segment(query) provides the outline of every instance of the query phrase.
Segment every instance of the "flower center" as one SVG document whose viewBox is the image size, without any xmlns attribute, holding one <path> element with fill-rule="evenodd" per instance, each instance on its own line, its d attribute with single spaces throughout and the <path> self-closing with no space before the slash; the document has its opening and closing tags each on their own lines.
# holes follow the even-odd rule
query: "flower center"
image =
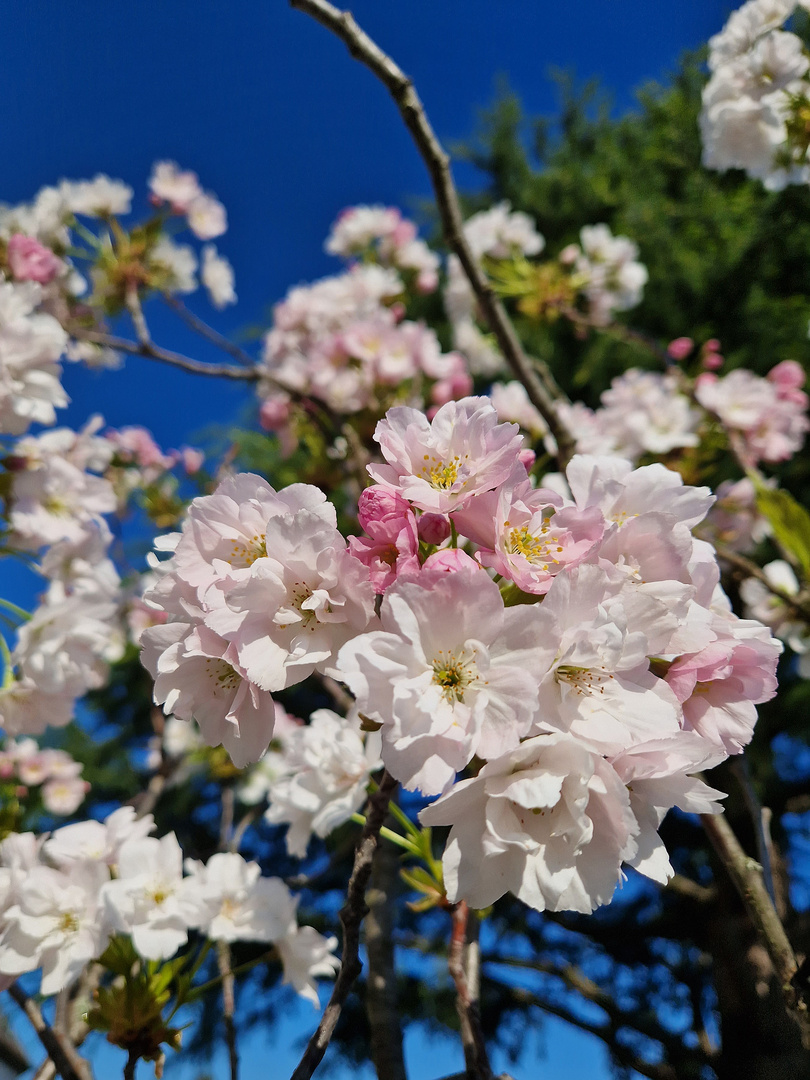
<svg viewBox="0 0 810 1080">
<path fill-rule="evenodd" d="M 439 654 L 433 661 L 433 683 L 441 687 L 444 697 L 449 703 L 458 702 L 463 702 L 465 689 L 477 680 L 477 671 L 475 666 L 474 657 L 468 664 L 452 654 L 445 654 L 443 650 L 439 650 Z"/>
<path fill-rule="evenodd" d="M 459 455 L 455 455 L 450 461 L 445 461 L 432 455 L 424 454 L 424 463 L 421 470 L 421 476 L 433 487 L 440 490 L 449 490 L 457 482 L 461 459 Z"/>
<path fill-rule="evenodd" d="M 206 662 L 206 674 L 215 684 L 215 690 L 229 691 L 235 689 L 241 681 L 241 676 L 232 666 L 222 659 L 208 658 Z"/>
<path fill-rule="evenodd" d="M 579 667 L 572 665 L 559 665 L 556 670 L 556 678 L 559 683 L 567 683 L 579 695 L 592 695 L 598 693 L 603 694 L 605 684 L 614 677 L 613 673 L 608 673 L 604 667 L 595 670 L 589 668 Z"/>
<path fill-rule="evenodd" d="M 59 930 L 66 933 L 72 933 L 78 931 L 80 925 L 79 920 L 75 913 L 71 912 L 64 912 L 61 916 L 59 924 Z"/>
<path fill-rule="evenodd" d="M 549 525 L 543 525 L 539 535 L 531 532 L 527 526 L 512 528 L 507 535 L 505 547 L 509 554 L 520 554 L 533 564 L 540 564 L 542 569 L 546 570 L 549 563 L 559 565 L 559 560 L 556 556 L 562 552 L 563 548 L 559 543 L 559 537 L 552 535 L 548 537 Z"/>
<path fill-rule="evenodd" d="M 230 553 L 225 557 L 231 566 L 238 568 L 248 568 L 258 559 L 266 556 L 266 540 L 264 535 L 255 534 L 252 538 L 244 540 L 233 539 Z"/>
</svg>

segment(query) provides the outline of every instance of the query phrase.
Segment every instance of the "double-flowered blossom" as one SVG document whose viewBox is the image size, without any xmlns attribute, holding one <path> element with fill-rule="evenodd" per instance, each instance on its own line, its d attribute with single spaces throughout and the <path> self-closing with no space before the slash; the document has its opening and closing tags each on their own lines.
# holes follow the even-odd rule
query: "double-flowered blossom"
<svg viewBox="0 0 810 1080">
<path fill-rule="evenodd" d="M 26 431 L 31 423 L 54 424 L 56 417 L 55 409 L 68 405 L 68 398 L 61 384 L 61 370 L 58 363 L 67 346 L 67 335 L 53 315 L 38 310 L 42 295 L 42 286 L 32 279 L 19 282 L 3 280 L 0 273 L 0 432 L 7 434 L 20 434 Z"/>
<path fill-rule="evenodd" d="M 244 474 L 225 480 L 213 495 L 193 500 L 181 535 L 167 541 L 174 554 L 162 568 L 162 576 L 145 599 L 170 615 L 167 623 L 145 629 L 142 636 L 144 662 L 156 678 L 155 700 L 181 719 L 197 719 L 209 744 L 224 743 L 239 766 L 259 759 L 273 735 L 275 709 L 270 693 L 300 682 L 315 671 L 328 671 L 342 643 L 364 629 L 373 615 L 373 590 L 364 566 L 350 555 L 335 522 L 335 511 L 318 488 L 298 483 L 278 492 L 257 475 Z"/>
<path fill-rule="evenodd" d="M 740 455 L 748 466 L 762 461 L 777 462 L 788 460 L 801 448 L 810 425 L 807 414 L 808 396 L 802 389 L 806 374 L 796 361 L 781 361 L 764 379 L 745 369 L 738 369 L 721 378 L 710 372 L 703 373 L 697 380 L 695 395 L 700 405 L 716 415 L 724 426 L 738 441 Z"/>
<path fill-rule="evenodd" d="M 325 837 L 359 810 L 365 800 L 370 775 L 381 766 L 379 737 L 375 733 L 364 734 L 357 714 L 344 718 L 325 708 L 313 713 L 309 723 L 290 730 L 283 740 L 284 773 L 269 785 L 269 806 L 264 818 L 274 824 L 288 823 L 287 848 L 290 854 L 304 858 L 311 834 Z"/>
<path fill-rule="evenodd" d="M 703 164 L 718 171 L 738 167 L 777 191 L 789 183 L 806 183 L 810 177 L 805 147 L 799 138 L 794 146 L 789 139 L 789 131 L 797 109 L 806 104 L 810 85 L 807 78 L 810 64 L 801 38 L 780 28 L 797 8 L 796 0 L 750 0 L 732 13 L 722 31 L 710 39 L 709 67 L 712 75 L 704 90 L 700 124 L 703 141 Z"/>
<path fill-rule="evenodd" d="M 432 795 L 441 792 L 474 756 L 495 757 L 514 749 L 529 731 L 537 706 L 538 684 L 531 671 L 532 657 L 540 642 L 542 616 L 538 607 L 504 608 L 499 589 L 481 569 L 445 573 L 425 571 L 417 580 L 400 579 L 385 593 L 380 614 L 381 629 L 351 640 L 340 652 L 338 666 L 342 677 L 355 695 L 360 712 L 382 725 L 382 757 L 389 771 L 407 787 Z"/>
<path fill-rule="evenodd" d="M 490 398 L 449 401 L 431 419 L 406 405 L 391 408 L 374 433 L 385 462 L 367 466 L 374 484 L 359 499 L 358 520 L 365 534 L 346 543 L 336 529 L 334 512 L 318 489 L 298 484 L 277 493 L 257 476 L 235 476 L 192 504 L 182 534 L 162 544 L 173 553 L 147 597 L 169 620 L 143 631 L 144 661 L 156 676 L 156 700 L 182 719 L 196 718 L 207 741 L 224 743 L 240 766 L 267 752 L 267 769 L 244 789 L 249 802 L 268 797 L 267 820 L 288 825 L 287 848 L 302 857 L 313 834 L 323 838 L 360 808 L 372 772 L 382 764 L 408 789 L 441 798 L 422 813 L 425 823 L 453 826 L 443 862 L 449 898 L 485 907 L 508 890 L 540 909 L 588 911 L 609 901 L 626 865 L 662 882 L 673 872 L 657 830 L 669 807 L 712 814 L 720 795 L 693 775 L 740 751 L 752 736 L 757 704 L 773 696 L 780 645 L 763 625 L 735 617 L 722 589 L 712 546 L 693 535 L 714 502 L 709 489 L 687 486 L 675 471 L 603 454 L 576 455 L 553 487 L 535 487 L 527 473 L 525 448 L 517 424 L 501 422 Z M 353 691 L 357 711 L 344 718 L 320 709 L 306 725 L 288 725 L 271 744 L 277 708 L 269 697 L 315 671 L 336 675 Z M 795 378 L 790 368 L 773 383 L 795 395 Z M 370 599 L 382 593 L 377 620 Z"/>
</svg>

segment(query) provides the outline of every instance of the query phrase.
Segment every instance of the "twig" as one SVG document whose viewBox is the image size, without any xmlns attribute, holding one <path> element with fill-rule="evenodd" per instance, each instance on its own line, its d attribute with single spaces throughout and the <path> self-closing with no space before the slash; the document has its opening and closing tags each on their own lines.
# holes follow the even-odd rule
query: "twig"
<svg viewBox="0 0 810 1080">
<path fill-rule="evenodd" d="M 192 373 L 245 381 L 256 381 L 261 377 L 258 368 L 254 367 L 249 369 L 237 368 L 231 365 L 207 364 L 164 349 L 152 343 L 138 343 L 97 330 L 68 327 L 69 334 L 76 339 L 106 346 L 128 354 L 141 356 L 156 360 Z"/>
<path fill-rule="evenodd" d="M 477 996 L 469 985 L 464 963 L 469 911 L 466 902 L 461 901 L 452 908 L 452 931 L 448 959 L 448 969 L 456 987 L 456 1006 L 459 1018 L 467 1073 L 471 1080 L 494 1080 L 480 1024 Z"/>
<path fill-rule="evenodd" d="M 744 755 L 731 762 L 730 769 L 735 776 L 742 791 L 743 797 L 753 825 L 759 863 L 762 869 L 763 882 L 775 909 L 777 904 L 773 871 L 772 848 L 770 840 L 768 824 L 770 811 L 762 806 L 754 789 L 747 760 Z"/>
<path fill-rule="evenodd" d="M 718 894 L 715 886 L 705 886 L 684 875 L 675 873 L 667 882 L 665 888 L 682 896 L 693 900 L 699 903 L 708 903 L 714 900 Z"/>
<path fill-rule="evenodd" d="M 231 1080 L 238 1080 L 239 1072 L 239 1061 L 234 1017 L 235 1007 L 235 979 L 232 969 L 231 950 L 227 941 L 218 941 L 217 946 L 218 969 L 222 980 L 223 1016 L 230 1069 Z"/>
<path fill-rule="evenodd" d="M 327 0 L 290 0 L 291 6 L 309 15 L 342 40 L 352 56 L 367 67 L 388 89 L 428 169 L 446 241 L 461 263 L 485 320 L 490 328 L 507 363 L 526 390 L 532 403 L 542 415 L 557 443 L 559 463 L 563 469 L 574 452 L 575 441 L 556 411 L 555 402 L 565 399 L 547 366 L 527 357 L 506 311 L 467 242 L 459 200 L 450 169 L 450 160 L 434 132 L 412 82 L 395 63 L 357 24 L 351 14 L 336 7 Z"/>
<path fill-rule="evenodd" d="M 483 959 L 489 964 L 534 971 L 554 977 L 562 981 L 566 987 L 604 1011 L 614 1032 L 623 1029 L 632 1030 L 661 1045 L 672 1059 L 683 1051 L 683 1044 L 679 1037 L 658 1024 L 656 1020 L 639 1009 L 629 1012 L 618 1005 L 613 994 L 595 982 L 573 964 L 560 965 L 543 959 L 524 959 L 516 957 L 503 957 L 496 954 L 486 954 Z"/>
<path fill-rule="evenodd" d="M 128 282 L 125 293 L 125 303 L 131 318 L 138 342 L 143 346 L 148 347 L 152 345 L 151 336 L 144 315 L 138 292 L 137 282 Z"/>
<path fill-rule="evenodd" d="M 564 1006 L 545 1001 L 522 989 L 513 987 L 506 987 L 511 993 L 513 999 L 523 1006 L 532 1005 L 602 1040 L 619 1063 L 632 1069 L 651 1080 L 678 1080 L 677 1070 L 667 1063 L 653 1063 L 640 1058 L 630 1049 L 617 1041 L 615 1032 L 611 1025 L 600 1025 L 586 1021 Z"/>
<path fill-rule="evenodd" d="M 341 968 L 328 1003 L 315 1033 L 310 1040 L 302 1058 L 290 1080 L 309 1080 L 323 1057 L 351 988 L 362 969 L 359 953 L 361 924 L 366 913 L 365 892 L 370 876 L 374 854 L 379 844 L 379 834 L 385 819 L 389 801 L 397 787 L 397 781 L 384 771 L 377 791 L 370 795 L 365 824 L 356 848 L 353 870 L 348 885 L 346 903 L 340 913 L 344 934 Z"/>
<path fill-rule="evenodd" d="M 769 956 L 782 991 L 786 1009 L 799 1025 L 805 1045 L 810 1047 L 810 1019 L 806 1003 L 793 983 L 798 964 L 787 935 L 762 880 L 762 868 L 745 853 L 724 815 L 701 815 L 703 826 L 717 854 L 724 865 L 744 903 L 756 931 Z"/>
<path fill-rule="evenodd" d="M 163 293 L 162 297 L 165 303 L 185 322 L 188 327 L 244 365 L 251 367 L 256 366 L 256 361 L 244 350 L 214 329 L 192 312 L 179 300 L 174 296 L 168 293 Z"/>
<path fill-rule="evenodd" d="M 397 1007 L 397 992 L 394 936 L 395 924 L 395 909 L 399 879 L 399 855 L 391 844 L 378 845 L 374 856 L 370 886 L 365 897 L 369 909 L 364 926 L 364 935 L 368 964 L 366 983 L 366 1010 L 370 1031 L 370 1052 L 379 1080 L 407 1080 L 404 1057 L 402 1028 Z"/>
<path fill-rule="evenodd" d="M 10 996 L 26 1015 L 59 1074 L 65 1080 L 92 1080 L 92 1073 L 89 1063 L 79 1055 L 66 1034 L 55 1030 L 46 1022 L 37 1004 L 15 982 L 9 989 Z"/>
<path fill-rule="evenodd" d="M 766 573 L 753 561 L 721 544 L 714 544 L 718 557 L 742 572 L 745 576 L 754 578 L 764 585 L 768 591 L 778 598 L 806 622 L 810 622 L 810 601 L 800 596 L 792 595 L 770 581 Z"/>
<path fill-rule="evenodd" d="M 139 1059 L 138 1053 L 134 1050 L 130 1050 L 124 1069 L 123 1076 L 123 1080 L 135 1080 L 137 1063 Z"/>
</svg>

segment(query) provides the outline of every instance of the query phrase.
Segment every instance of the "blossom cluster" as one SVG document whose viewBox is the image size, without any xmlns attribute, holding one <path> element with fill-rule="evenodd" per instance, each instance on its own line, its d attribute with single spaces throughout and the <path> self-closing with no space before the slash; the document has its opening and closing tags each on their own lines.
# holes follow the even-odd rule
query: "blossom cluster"
<svg viewBox="0 0 810 1080">
<path fill-rule="evenodd" d="M 373 592 L 363 566 L 348 553 L 346 542 L 336 527 L 335 511 L 320 489 L 299 483 L 278 492 L 257 475 L 243 474 L 225 480 L 214 494 L 193 500 L 182 533 L 163 538 L 162 549 L 173 552 L 145 600 L 168 614 L 167 623 L 147 628 L 141 636 L 144 662 L 154 676 L 156 701 L 182 720 L 196 718 L 208 743 L 223 743 L 239 767 L 258 759 L 268 746 L 274 730 L 275 710 L 271 694 L 302 681 L 315 671 L 328 672 L 342 643 L 366 627 L 373 614 Z"/>
<path fill-rule="evenodd" d="M 464 224 L 464 234 L 475 258 L 500 260 L 539 254 L 545 248 L 545 240 L 527 214 L 511 211 L 511 205 L 505 201 L 473 215 Z M 503 360 L 494 343 L 478 326 L 476 317 L 477 309 L 475 298 L 461 263 L 454 254 L 447 261 L 447 281 L 443 295 L 445 308 L 452 330 L 454 347 L 466 357 L 472 372 L 483 375 L 491 375 L 503 369 Z"/>
<path fill-rule="evenodd" d="M 716 813 L 719 794 L 692 775 L 741 750 L 752 736 L 757 704 L 773 695 L 780 645 L 761 624 L 735 617 L 722 590 L 713 549 L 691 533 L 714 501 L 707 489 L 690 487 L 660 464 L 638 468 L 617 457 L 579 455 L 568 466 L 566 494 L 531 484 L 519 427 L 501 422 L 487 398 L 469 398 L 441 406 L 432 421 L 408 406 L 391 408 L 375 433 L 385 463 L 368 466 L 374 485 L 361 497 L 360 520 L 365 534 L 346 547 L 316 490 L 299 484 L 277 493 L 253 475 L 236 476 L 192 504 L 182 536 L 165 545 L 174 551 L 149 599 L 169 612 L 169 622 L 144 633 L 144 660 L 156 677 L 156 700 L 182 718 L 195 715 L 208 742 L 224 742 L 239 765 L 258 758 L 271 742 L 275 714 L 268 696 L 317 670 L 337 675 L 353 692 L 363 721 L 379 728 L 380 747 L 361 742 L 359 721 L 317 713 L 311 725 L 285 735 L 269 786 L 269 820 L 290 823 L 289 850 L 302 854 L 311 831 L 322 835 L 356 808 L 376 756 L 405 787 L 439 799 L 421 814 L 425 823 L 453 825 L 444 860 L 447 897 L 484 907 L 509 890 L 536 908 L 589 910 L 609 900 L 626 864 L 662 882 L 672 871 L 656 829 L 669 807 Z M 378 620 L 372 618 L 371 589 L 383 595 Z M 235 704 L 266 699 L 266 714 Z"/>
<path fill-rule="evenodd" d="M 125 184 L 101 174 L 90 181 L 68 181 L 42 188 L 30 203 L 0 207 L 0 433 L 20 435 L 33 423 L 55 424 L 56 411 L 69 403 L 61 381 L 61 358 L 101 366 L 116 366 L 120 359 L 109 347 L 92 341 L 102 314 L 114 314 L 124 307 L 125 281 L 133 280 L 166 292 L 190 293 L 197 289 L 198 258 L 192 246 L 177 243 L 162 227 L 143 230 L 137 245 L 129 243 L 117 219 L 130 213 L 133 190 Z M 209 240 L 226 232 L 227 222 L 224 207 L 214 196 L 202 190 L 194 173 L 180 171 L 173 162 L 157 162 L 148 185 L 161 222 L 167 215 L 182 215 L 188 228 L 198 239 Z M 203 247 L 201 277 L 213 304 L 219 308 L 235 301 L 233 270 L 210 242 Z M 78 219 L 89 219 L 99 229 L 97 237 Z M 117 229 L 109 227 L 114 218 Z"/>
<path fill-rule="evenodd" d="M 559 255 L 560 262 L 571 270 L 573 278 L 586 303 L 590 322 L 598 327 L 610 322 L 614 312 L 629 310 L 639 304 L 648 278 L 647 268 L 638 260 L 639 248 L 629 237 L 613 235 L 607 224 L 585 225 L 580 232 L 580 243 L 568 245 Z"/>
<path fill-rule="evenodd" d="M 732 13 L 722 31 L 711 38 L 709 60 L 711 77 L 704 90 L 700 123 L 703 142 L 703 164 L 712 169 L 740 168 L 772 190 L 778 190 L 790 183 L 807 183 L 810 178 L 805 114 L 810 102 L 810 61 L 800 37 L 782 28 L 797 7 L 810 7 L 804 0 L 749 0 Z"/>
<path fill-rule="evenodd" d="M 274 308 L 273 325 L 263 341 L 263 378 L 259 386 L 262 422 L 267 429 L 285 431 L 290 418 L 292 395 L 312 396 L 340 415 L 371 408 L 379 414 L 394 400 L 432 400 L 436 405 L 470 392 L 471 382 L 464 359 L 457 352 L 443 353 L 434 331 L 421 323 L 404 318 L 405 272 L 415 273 L 416 290 L 429 292 L 437 286 L 438 258 L 415 235 L 415 226 L 392 208 L 359 206 L 346 210 L 334 225 L 327 243 L 327 251 L 348 257 L 366 255 L 366 261 L 352 261 L 345 272 L 293 290 Z"/>
<path fill-rule="evenodd" d="M 296 916 L 297 901 L 279 878 L 261 876 L 260 867 L 235 853 L 216 853 L 205 863 L 186 859 L 173 833 L 153 838 L 154 822 L 150 815 L 138 819 L 133 808 L 125 805 L 102 822 L 86 821 L 62 827 L 43 840 L 30 833 L 9 835 L 0 845 L 0 972 L 9 983 L 20 974 L 42 969 L 41 993 L 50 995 L 73 983 L 87 963 L 102 954 L 113 935 L 127 934 L 141 957 L 148 960 L 168 959 L 187 944 L 192 929 L 210 940 L 264 942 L 275 945 L 284 967 L 284 980 L 317 1005 L 316 977 L 336 971 L 335 938 L 325 938 L 309 926 L 298 927 Z"/>
<path fill-rule="evenodd" d="M 45 811 L 51 815 L 64 816 L 74 813 L 84 800 L 89 784 L 82 777 L 82 765 L 63 750 L 40 747 L 33 739 L 25 738 L 20 740 L 8 739 L 0 752 L 0 783 L 13 786 L 16 798 L 25 798 L 31 788 L 38 788 Z"/>
<path fill-rule="evenodd" d="M 648 454 L 663 455 L 697 446 L 708 415 L 721 424 L 740 460 L 746 465 L 787 461 L 802 447 L 810 425 L 808 418 L 808 396 L 802 389 L 806 376 L 799 363 L 787 359 L 774 366 L 764 379 L 747 369 L 737 369 L 722 377 L 711 371 L 703 371 L 692 381 L 681 371 L 654 372 L 630 369 L 613 379 L 610 387 L 602 393 L 599 408 L 592 410 L 581 402 L 557 404 L 559 414 L 574 436 L 579 453 L 615 454 L 635 462 Z M 543 439 L 549 452 L 556 450 L 546 425 L 520 382 L 494 383 L 490 396 L 500 419 L 514 421 L 536 440 Z"/>
</svg>

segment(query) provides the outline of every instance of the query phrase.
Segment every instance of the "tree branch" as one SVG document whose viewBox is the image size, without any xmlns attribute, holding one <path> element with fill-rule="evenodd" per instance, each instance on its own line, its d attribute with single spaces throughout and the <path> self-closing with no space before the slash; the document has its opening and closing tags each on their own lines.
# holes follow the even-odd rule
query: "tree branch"
<svg viewBox="0 0 810 1080">
<path fill-rule="evenodd" d="M 373 857 L 379 844 L 379 835 L 387 813 L 388 804 L 397 786 L 397 781 L 384 771 L 377 791 L 370 796 L 366 816 L 366 821 L 356 848 L 353 870 L 348 885 L 346 902 L 340 913 L 344 934 L 343 952 L 340 969 L 330 998 L 317 1029 L 311 1039 L 299 1064 L 292 1075 L 291 1080 L 309 1080 L 323 1057 L 351 988 L 363 968 L 359 958 L 360 928 L 367 910 L 365 892 L 371 873 Z"/>
<path fill-rule="evenodd" d="M 371 1056 L 379 1080 L 407 1080 L 404 1057 L 402 1028 L 398 1012 L 394 937 L 395 925 L 395 909 L 399 877 L 399 856 L 392 844 L 380 844 L 374 855 L 370 886 L 365 897 L 369 908 L 364 927 L 365 946 L 368 959 L 368 972 L 366 980 L 366 1011 L 369 1023 Z"/>
<path fill-rule="evenodd" d="M 547 366 L 527 357 L 506 311 L 472 251 L 464 233 L 462 213 L 450 166 L 450 160 L 434 132 L 412 82 L 395 63 L 358 25 L 348 11 L 341 10 L 325 0 L 290 0 L 291 6 L 309 15 L 341 39 L 351 55 L 369 69 L 388 89 L 428 169 L 446 242 L 461 263 L 485 320 L 496 339 L 504 358 L 518 380 L 523 384 L 532 403 L 543 417 L 557 443 L 559 464 L 563 470 L 574 451 L 576 441 L 558 416 L 555 403 L 565 398 Z"/>
<path fill-rule="evenodd" d="M 810 1047 L 810 1017 L 806 1003 L 793 981 L 799 967 L 794 952 L 762 879 L 762 868 L 745 853 L 724 815 L 701 815 L 703 826 L 718 856 L 728 872 L 743 901 L 755 929 L 770 958 L 776 976 L 781 986 L 786 1009 L 799 1025 L 805 1045 Z"/>
<path fill-rule="evenodd" d="M 522 1006 L 532 1005 L 598 1038 L 606 1044 L 612 1054 L 621 1065 L 632 1069 L 651 1080 L 678 1080 L 677 1071 L 668 1063 L 654 1063 L 644 1060 L 616 1039 L 616 1030 L 610 1025 L 598 1025 L 584 1020 L 563 1006 L 544 1001 L 529 992 L 518 988 L 508 987 L 514 1000 Z"/>
<path fill-rule="evenodd" d="M 146 357 L 192 373 L 245 381 L 257 381 L 260 375 L 258 368 L 237 368 L 231 365 L 207 364 L 164 349 L 151 342 L 135 342 L 100 331 L 81 328 L 68 328 L 69 334 L 76 339 L 106 346 L 128 354 Z"/>
<path fill-rule="evenodd" d="M 54 1030 L 45 1020 L 37 1004 L 16 983 L 10 986 L 8 992 L 30 1021 L 41 1043 L 52 1061 L 57 1072 L 65 1080 L 92 1080 L 92 1073 L 89 1063 L 79 1055 L 67 1035 L 63 1032 Z"/>
<path fill-rule="evenodd" d="M 679 1037 L 661 1026 L 656 1021 L 639 1010 L 629 1012 L 618 1005 L 612 994 L 596 983 L 571 963 L 563 966 L 542 959 L 532 960 L 490 954 L 484 957 L 485 962 L 534 971 L 560 979 L 566 987 L 596 1005 L 604 1011 L 614 1032 L 623 1028 L 634 1031 L 653 1041 L 658 1042 L 667 1052 L 670 1059 L 675 1059 L 684 1052 L 684 1044 Z"/>
<path fill-rule="evenodd" d="M 176 297 L 168 293 L 163 293 L 162 297 L 165 302 L 189 328 L 232 357 L 247 367 L 256 367 L 256 361 L 243 349 L 231 341 L 192 312 Z"/>
<path fill-rule="evenodd" d="M 721 544 L 714 545 L 718 557 L 737 569 L 746 577 L 752 577 L 764 585 L 769 592 L 780 600 L 804 621 L 810 623 L 810 602 L 802 594 L 792 595 L 772 583 L 765 573 L 756 563 L 744 556 Z"/>
<path fill-rule="evenodd" d="M 456 987 L 456 1006 L 459 1018 L 465 1061 L 470 1080 L 494 1080 L 481 1028 L 477 996 L 477 971 L 474 978 L 474 986 L 470 986 L 465 968 L 465 957 L 469 912 L 468 906 L 465 901 L 461 901 L 452 907 L 452 931 L 448 956 L 448 969 Z"/>
</svg>

